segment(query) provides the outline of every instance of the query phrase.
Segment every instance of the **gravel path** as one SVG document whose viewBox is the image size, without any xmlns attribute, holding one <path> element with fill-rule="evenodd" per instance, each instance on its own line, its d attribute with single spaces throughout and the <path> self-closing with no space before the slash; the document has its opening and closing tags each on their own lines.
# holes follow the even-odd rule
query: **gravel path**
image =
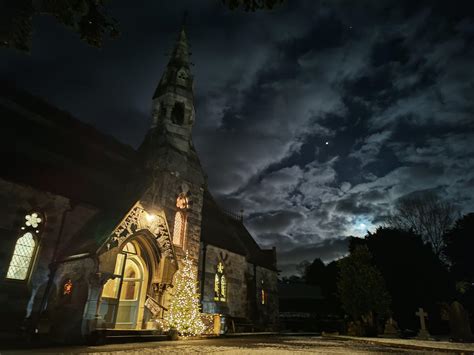
<svg viewBox="0 0 474 355">
<path fill-rule="evenodd" d="M 388 353 L 397 354 L 436 354 L 436 351 L 431 351 L 400 348 L 399 344 L 393 346 L 385 344 L 367 343 L 350 339 L 333 339 L 318 337 L 284 337 L 274 336 L 272 337 L 255 337 L 227 338 L 180 341 L 170 341 L 143 343 L 113 344 L 98 346 L 64 347 L 28 350 L 14 350 L 0 351 L 0 355 L 29 354 L 115 354 L 119 355 L 126 354 L 234 354 L 240 355 L 245 354 L 277 355 L 284 354 L 384 354 Z"/>
</svg>

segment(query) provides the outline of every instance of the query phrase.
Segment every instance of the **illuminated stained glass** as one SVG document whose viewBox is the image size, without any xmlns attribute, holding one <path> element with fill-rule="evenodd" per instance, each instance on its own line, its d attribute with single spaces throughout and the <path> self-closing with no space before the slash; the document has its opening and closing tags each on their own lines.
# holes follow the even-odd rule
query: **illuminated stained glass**
<svg viewBox="0 0 474 355">
<path fill-rule="evenodd" d="M 224 275 L 222 275 L 221 278 L 221 282 L 220 297 L 220 301 L 224 301 L 226 300 L 226 296 L 227 286 L 226 279 Z"/>
<path fill-rule="evenodd" d="M 185 233 L 186 223 L 185 213 L 181 211 L 177 211 L 175 215 L 174 227 L 173 234 L 173 244 L 179 246 L 183 246 L 184 242 L 184 237 Z"/>
<path fill-rule="evenodd" d="M 124 246 L 123 251 L 129 253 L 137 254 L 137 252 L 135 246 L 130 242 L 129 242 Z"/>
<path fill-rule="evenodd" d="M 214 298 L 215 301 L 220 301 L 225 302 L 226 300 L 227 288 L 227 283 L 225 275 L 223 274 L 224 270 L 224 266 L 222 262 L 219 262 L 217 266 L 217 271 L 215 275 L 214 286 L 215 295 Z"/>
<path fill-rule="evenodd" d="M 17 240 L 11 261 L 8 270 L 7 274 L 7 278 L 11 279 L 24 280 L 27 278 L 30 267 L 35 249 L 36 245 L 33 235 L 29 231 Z"/>
<path fill-rule="evenodd" d="M 214 285 L 214 289 L 215 293 L 214 300 L 219 300 L 220 288 L 220 278 L 218 274 L 216 272 L 215 276 Z"/>
<path fill-rule="evenodd" d="M 73 288 L 73 284 L 71 279 L 68 279 L 64 285 L 63 288 L 63 295 L 71 295 L 72 293 Z"/>
<path fill-rule="evenodd" d="M 42 221 L 43 220 L 39 217 L 38 213 L 33 213 L 30 215 L 26 215 L 25 217 L 25 221 L 26 219 L 25 225 L 29 227 L 37 228 L 38 226 Z"/>
<path fill-rule="evenodd" d="M 176 207 L 180 209 L 184 209 L 188 208 L 188 200 L 185 195 L 181 194 L 180 194 L 177 199 L 176 203 Z"/>
</svg>

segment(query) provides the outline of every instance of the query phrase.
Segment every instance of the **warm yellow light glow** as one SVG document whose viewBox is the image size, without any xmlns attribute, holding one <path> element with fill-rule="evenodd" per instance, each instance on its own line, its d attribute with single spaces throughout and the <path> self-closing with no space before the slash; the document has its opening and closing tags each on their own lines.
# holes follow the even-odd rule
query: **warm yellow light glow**
<svg viewBox="0 0 474 355">
<path fill-rule="evenodd" d="M 63 286 L 63 295 L 71 295 L 72 293 L 73 288 L 73 284 L 71 279 L 68 279 L 64 285 Z"/>
<path fill-rule="evenodd" d="M 221 278 L 221 290 L 220 299 L 221 301 L 225 301 L 226 300 L 227 284 L 226 280 L 225 275 L 222 275 Z"/>
<path fill-rule="evenodd" d="M 152 214 L 146 212 L 145 216 L 148 223 L 154 222 L 153 221 L 156 219 L 156 215 Z"/>
<path fill-rule="evenodd" d="M 197 291 L 197 277 L 192 263 L 187 254 L 183 262 L 183 267 L 178 270 L 174 278 L 173 287 L 173 296 L 170 302 L 169 309 L 165 314 L 163 321 L 163 330 L 176 329 L 181 335 L 188 336 L 193 336 L 201 334 L 205 331 L 205 326 L 201 319 L 199 294 Z"/>
<path fill-rule="evenodd" d="M 176 207 L 180 209 L 187 209 L 188 207 L 188 200 L 185 195 L 181 194 L 180 194 L 177 199 L 176 203 Z"/>
<path fill-rule="evenodd" d="M 174 227 L 173 234 L 173 244 L 182 247 L 184 244 L 185 235 L 186 227 L 186 217 L 185 212 L 181 211 L 177 211 L 175 215 Z"/>
<path fill-rule="evenodd" d="M 217 266 L 217 271 L 215 275 L 214 285 L 214 289 L 215 293 L 214 298 L 215 301 L 219 301 L 226 302 L 227 284 L 226 278 L 224 274 L 224 266 L 222 262 L 219 262 Z"/>
</svg>

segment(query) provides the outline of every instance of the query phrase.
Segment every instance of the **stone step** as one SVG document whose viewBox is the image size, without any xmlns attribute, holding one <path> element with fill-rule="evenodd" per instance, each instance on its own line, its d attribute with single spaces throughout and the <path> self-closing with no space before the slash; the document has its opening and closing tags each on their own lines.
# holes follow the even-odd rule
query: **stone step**
<svg viewBox="0 0 474 355">
<path fill-rule="evenodd" d="M 159 341 L 168 340 L 168 335 L 160 334 L 156 334 L 156 332 L 152 330 L 135 330 L 109 329 L 105 329 L 102 334 L 103 336 L 101 343 L 112 344 L 122 343 L 141 342 Z"/>
</svg>

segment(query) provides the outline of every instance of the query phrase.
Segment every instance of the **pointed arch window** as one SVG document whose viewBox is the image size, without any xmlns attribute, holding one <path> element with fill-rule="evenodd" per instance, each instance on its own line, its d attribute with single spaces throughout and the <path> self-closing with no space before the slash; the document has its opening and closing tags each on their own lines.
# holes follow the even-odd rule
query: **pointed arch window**
<svg viewBox="0 0 474 355">
<path fill-rule="evenodd" d="M 267 300 L 267 294 L 266 294 L 264 281 L 262 279 L 261 284 L 261 304 L 264 305 L 266 304 Z"/>
<path fill-rule="evenodd" d="M 6 276 L 7 279 L 20 280 L 27 280 L 37 249 L 38 244 L 37 241 L 37 237 L 40 233 L 43 221 L 41 214 L 34 212 L 25 216 L 24 224 L 21 228 L 22 232 L 21 236 L 17 239 L 9 265 Z"/>
<path fill-rule="evenodd" d="M 175 102 L 171 112 L 171 119 L 173 123 L 180 126 L 184 124 L 185 118 L 185 108 L 184 103 L 180 102 Z"/>
<path fill-rule="evenodd" d="M 184 247 L 186 231 L 187 217 L 188 199 L 184 194 L 180 194 L 177 199 L 176 206 L 177 210 L 175 214 L 173 234 L 173 244 L 180 247 Z"/>
<path fill-rule="evenodd" d="M 227 282 L 226 278 L 224 274 L 224 266 L 222 262 L 219 262 L 217 266 L 217 270 L 215 275 L 214 286 L 215 295 L 214 296 L 214 300 L 217 301 L 225 302 L 227 298 Z"/>
</svg>

